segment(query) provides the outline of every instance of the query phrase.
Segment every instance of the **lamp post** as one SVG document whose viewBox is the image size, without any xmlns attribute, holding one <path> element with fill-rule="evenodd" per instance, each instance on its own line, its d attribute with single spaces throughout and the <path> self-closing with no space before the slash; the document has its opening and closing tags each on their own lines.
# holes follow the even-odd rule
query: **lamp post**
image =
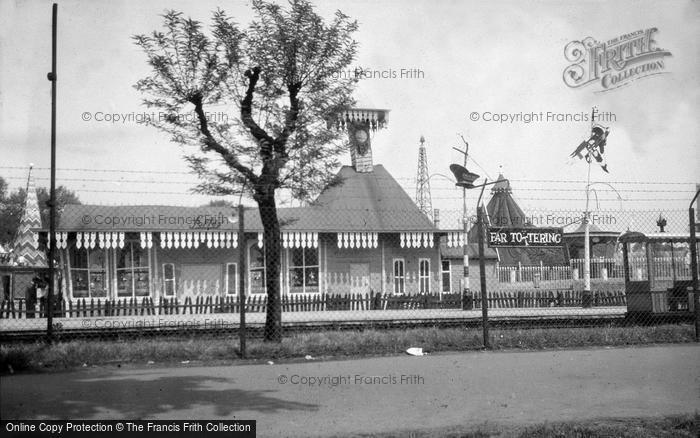
<svg viewBox="0 0 700 438">
<path fill-rule="evenodd" d="M 486 178 L 482 184 L 475 185 L 474 181 L 479 178 L 479 175 L 468 171 L 465 166 L 461 166 L 457 164 L 453 164 L 449 167 L 457 181 L 456 186 L 461 187 L 465 190 L 481 187 L 480 194 L 477 203 L 478 250 L 479 254 L 480 282 L 481 296 L 482 318 L 483 344 L 485 349 L 490 347 L 488 316 L 488 302 L 485 272 L 484 239 L 485 241 L 484 220 L 484 209 L 481 204 L 484 190 L 487 185 L 492 185 L 502 181 L 508 182 L 508 179 L 501 179 L 490 183 Z M 467 253 L 467 236 L 465 236 L 465 242 L 464 246 L 465 260 L 468 260 Z M 466 268 L 466 273 L 468 276 L 468 268 Z"/>
<path fill-rule="evenodd" d="M 48 204 L 50 209 L 49 220 L 49 235 L 48 242 L 49 246 L 48 263 L 48 268 L 49 282 L 46 300 L 47 324 L 47 339 L 50 344 L 53 339 L 53 302 L 56 291 L 54 290 L 56 273 L 55 267 L 56 241 L 55 231 L 56 219 L 56 192 L 55 188 L 56 156 L 56 103 L 57 81 L 57 5 L 55 2 L 52 7 L 52 71 L 48 73 L 47 78 L 52 83 L 51 94 L 51 135 L 50 146 L 51 150 L 50 155 L 51 159 L 50 190 L 50 198 Z"/>
<path fill-rule="evenodd" d="M 696 229 L 696 221 L 695 212 L 692 206 L 693 204 L 700 194 L 700 190 L 697 190 L 695 195 L 690 203 L 689 210 L 690 239 L 689 239 L 691 259 L 691 273 L 693 296 L 695 319 L 695 340 L 700 342 L 700 295 L 698 291 L 698 274 Z"/>
<path fill-rule="evenodd" d="M 463 211 L 462 220 L 464 241 L 463 242 L 463 275 L 462 280 L 463 310 L 473 310 L 473 298 L 471 297 L 469 273 L 468 235 L 469 229 L 469 223 L 467 215 L 466 194 L 467 185 L 462 185 L 462 197 Z M 467 175 L 476 175 L 469 173 L 466 169 L 468 159 L 469 143 L 462 137 L 465 147 L 464 151 L 455 147 L 452 148 L 464 156 L 463 165 L 459 171 L 462 169 L 467 173 L 460 172 L 463 178 Z M 457 180 L 456 186 L 460 186 L 460 178 L 455 171 L 454 166 L 460 167 L 458 165 L 453 165 L 449 167 Z M 471 182 L 475 181 L 472 178 Z"/>
</svg>

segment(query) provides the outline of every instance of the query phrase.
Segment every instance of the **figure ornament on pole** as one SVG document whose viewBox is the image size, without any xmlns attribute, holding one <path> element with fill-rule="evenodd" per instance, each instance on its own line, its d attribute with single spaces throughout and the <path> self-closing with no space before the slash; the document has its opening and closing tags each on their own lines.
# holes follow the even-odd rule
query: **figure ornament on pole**
<svg viewBox="0 0 700 438">
<path fill-rule="evenodd" d="M 604 172 L 609 173 L 604 155 L 605 147 L 610 128 L 595 123 L 597 111 L 595 107 L 592 109 L 591 122 L 591 133 L 588 139 L 580 143 L 578 147 L 570 154 L 570 158 L 576 157 L 580 159 L 585 159 L 588 164 L 586 191 L 586 203 L 583 217 L 584 231 L 584 264 L 583 268 L 584 284 L 582 295 L 582 307 L 592 307 L 592 301 L 590 270 L 590 209 L 591 165 L 594 160 L 599 164 Z"/>
</svg>

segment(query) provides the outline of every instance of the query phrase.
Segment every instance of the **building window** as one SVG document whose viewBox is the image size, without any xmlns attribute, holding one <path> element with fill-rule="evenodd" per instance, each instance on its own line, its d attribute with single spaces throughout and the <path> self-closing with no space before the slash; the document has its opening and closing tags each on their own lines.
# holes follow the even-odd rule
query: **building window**
<svg viewBox="0 0 700 438">
<path fill-rule="evenodd" d="M 176 289 L 176 284 L 174 264 L 170 263 L 164 263 L 163 266 L 164 295 L 164 296 L 169 297 L 174 297 Z"/>
<path fill-rule="evenodd" d="M 424 294 L 430 293 L 430 259 L 419 259 L 419 293 Z"/>
<path fill-rule="evenodd" d="M 225 285 L 226 295 L 236 295 L 237 293 L 238 282 L 237 277 L 237 263 L 226 263 L 226 272 Z"/>
<path fill-rule="evenodd" d="M 137 297 L 150 296 L 149 280 L 150 275 L 147 249 L 141 248 L 138 242 L 126 242 L 123 248 L 117 248 L 116 253 L 117 297 Z"/>
<path fill-rule="evenodd" d="M 264 294 L 266 291 L 266 275 L 264 254 L 255 242 L 249 249 L 249 261 L 248 265 L 250 294 Z"/>
<path fill-rule="evenodd" d="M 393 263 L 394 279 L 394 294 L 403 294 L 405 291 L 405 264 L 404 259 L 394 259 Z"/>
<path fill-rule="evenodd" d="M 77 248 L 71 251 L 70 262 L 70 268 L 72 283 L 72 298 L 104 298 L 107 296 L 106 265 L 106 252 L 102 249 Z"/>
<path fill-rule="evenodd" d="M 289 279 L 289 293 L 319 293 L 319 264 L 318 249 L 310 248 L 295 248 L 290 250 Z"/>
<path fill-rule="evenodd" d="M 451 293 L 451 268 L 449 260 L 441 260 L 441 268 L 442 288 L 442 292 Z"/>
</svg>

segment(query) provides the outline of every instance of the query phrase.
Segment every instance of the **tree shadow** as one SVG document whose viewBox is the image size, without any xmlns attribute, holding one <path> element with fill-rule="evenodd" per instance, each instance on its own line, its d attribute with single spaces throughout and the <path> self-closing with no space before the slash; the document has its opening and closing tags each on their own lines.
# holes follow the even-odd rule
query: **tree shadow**
<svg viewBox="0 0 700 438">
<path fill-rule="evenodd" d="M 236 379 L 204 376 L 164 376 L 159 372 L 133 370 L 119 375 L 100 375 L 76 373 L 53 375 L 52 384 L 38 385 L 34 383 L 18 396 L 19 400 L 3 400 L 3 419 L 13 418 L 64 419 L 115 418 L 138 419 L 157 417 L 167 413 L 192 409 L 212 409 L 216 418 L 228 418 L 243 410 L 271 413 L 287 410 L 318 410 L 318 405 L 286 400 L 273 397 L 274 390 L 245 390 L 236 388 Z"/>
</svg>

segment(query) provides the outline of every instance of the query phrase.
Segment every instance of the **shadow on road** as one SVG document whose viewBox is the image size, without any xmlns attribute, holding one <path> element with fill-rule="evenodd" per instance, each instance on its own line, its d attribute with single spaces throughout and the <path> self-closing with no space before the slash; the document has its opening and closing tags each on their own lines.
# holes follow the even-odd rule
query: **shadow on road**
<svg viewBox="0 0 700 438">
<path fill-rule="evenodd" d="M 93 374 L 69 373 L 62 375 L 61 382 L 52 390 L 51 383 L 57 379 L 37 379 L 27 386 L 23 400 L 14 400 L 14 403 L 3 404 L 3 419 L 24 418 L 86 419 L 91 417 L 102 418 L 127 418 L 134 419 L 149 418 L 178 411 L 187 412 L 200 411 L 201 415 L 224 419 L 244 410 L 265 413 L 294 410 L 318 411 L 318 405 L 279 399 L 271 396 L 272 390 L 255 391 L 236 389 L 235 379 L 199 376 L 165 376 L 161 373 L 136 371 L 101 377 Z M 26 376 L 15 376 L 19 380 Z M 7 385 L 11 379 L 5 379 Z"/>
</svg>

